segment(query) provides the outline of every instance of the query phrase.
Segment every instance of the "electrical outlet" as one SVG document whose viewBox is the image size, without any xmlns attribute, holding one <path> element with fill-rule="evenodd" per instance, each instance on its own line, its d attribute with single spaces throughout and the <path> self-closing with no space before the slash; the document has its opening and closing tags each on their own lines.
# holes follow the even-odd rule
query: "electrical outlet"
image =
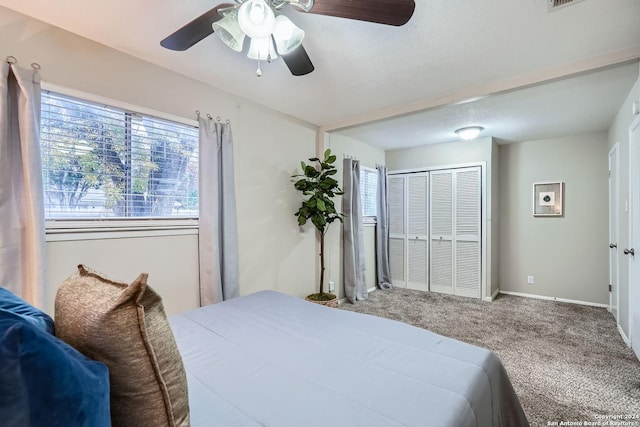
<svg viewBox="0 0 640 427">
<path fill-rule="evenodd" d="M 328 288 L 329 292 L 331 292 L 335 290 L 335 285 L 333 281 L 329 281 L 328 284 Z"/>
<path fill-rule="evenodd" d="M 527 283 L 530 284 L 534 284 L 534 276 L 530 275 L 529 275 L 527 279 Z"/>
</svg>

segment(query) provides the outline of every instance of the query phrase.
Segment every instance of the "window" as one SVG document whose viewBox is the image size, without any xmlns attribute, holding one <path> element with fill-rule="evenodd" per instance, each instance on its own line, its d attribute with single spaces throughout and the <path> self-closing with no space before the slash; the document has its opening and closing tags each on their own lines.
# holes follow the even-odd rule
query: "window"
<svg viewBox="0 0 640 427">
<path fill-rule="evenodd" d="M 41 144 L 45 206 L 46 219 L 129 218 L 133 217 L 160 218 L 178 217 L 198 218 L 198 128 L 49 92 L 42 92 Z"/>
<path fill-rule="evenodd" d="M 361 168 L 360 185 L 360 192 L 363 218 L 366 220 L 374 220 L 377 214 L 376 202 L 377 196 L 377 182 L 378 178 L 377 171 L 371 168 L 363 167 Z"/>
</svg>

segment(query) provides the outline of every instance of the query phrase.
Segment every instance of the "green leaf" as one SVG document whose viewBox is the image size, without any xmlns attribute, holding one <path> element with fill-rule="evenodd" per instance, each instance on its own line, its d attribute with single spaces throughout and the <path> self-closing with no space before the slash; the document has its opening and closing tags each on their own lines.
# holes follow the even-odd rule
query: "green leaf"
<svg viewBox="0 0 640 427">
<path fill-rule="evenodd" d="M 316 168 L 312 166 L 308 165 L 307 166 L 304 172 L 306 177 L 311 178 L 315 178 L 319 176 L 320 174 L 320 172 L 316 170 Z"/>
<path fill-rule="evenodd" d="M 301 161 L 303 175 L 296 175 L 300 178 L 294 183 L 294 187 L 306 198 L 302 203 L 295 215 L 298 217 L 298 224 L 301 226 L 308 222 L 312 222 L 316 229 L 323 234 L 326 232 L 327 225 L 338 220 L 342 221 L 342 214 L 337 213 L 332 198 L 339 194 L 343 194 L 338 181 L 331 177 L 336 175 L 338 171 L 331 163 L 336 162 L 336 156 L 331 154 L 331 150 L 327 149 L 324 153 L 324 158 L 320 159 L 315 157 L 309 159 L 310 162 L 317 162 L 315 166 Z"/>
<path fill-rule="evenodd" d="M 314 215 L 310 218 L 312 222 L 319 231 L 323 231 L 327 223 L 325 217 L 321 215 Z"/>
<path fill-rule="evenodd" d="M 321 179 L 320 186 L 320 187 L 326 191 L 330 190 L 337 186 L 338 182 L 334 179 L 329 177 L 325 177 Z"/>
</svg>

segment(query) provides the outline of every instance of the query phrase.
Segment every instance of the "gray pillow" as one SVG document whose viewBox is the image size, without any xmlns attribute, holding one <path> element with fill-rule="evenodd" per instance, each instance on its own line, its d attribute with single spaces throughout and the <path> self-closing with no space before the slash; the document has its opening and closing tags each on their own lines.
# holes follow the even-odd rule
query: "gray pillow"
<svg viewBox="0 0 640 427">
<path fill-rule="evenodd" d="M 78 271 L 63 282 L 56 295 L 55 308 L 56 335 L 90 358 L 104 363 L 109 367 L 111 388 L 111 410 L 112 426 L 143 426 L 189 426 L 189 414 L 187 384 L 183 363 L 167 319 L 160 296 L 147 285 L 147 273 L 142 273 L 131 285 L 111 280 L 83 265 L 78 265 Z"/>
</svg>

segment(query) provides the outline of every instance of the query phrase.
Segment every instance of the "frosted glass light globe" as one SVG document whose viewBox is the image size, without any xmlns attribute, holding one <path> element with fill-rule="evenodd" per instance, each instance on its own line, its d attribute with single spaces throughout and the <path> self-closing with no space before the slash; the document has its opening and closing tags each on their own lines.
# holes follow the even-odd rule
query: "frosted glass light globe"
<svg viewBox="0 0 640 427">
<path fill-rule="evenodd" d="M 275 16 L 273 11 L 265 0 L 248 0 L 241 5 L 238 12 L 238 23 L 243 32 L 248 36 L 252 38 L 262 39 L 270 36 L 274 30 L 275 22 Z"/>
</svg>

